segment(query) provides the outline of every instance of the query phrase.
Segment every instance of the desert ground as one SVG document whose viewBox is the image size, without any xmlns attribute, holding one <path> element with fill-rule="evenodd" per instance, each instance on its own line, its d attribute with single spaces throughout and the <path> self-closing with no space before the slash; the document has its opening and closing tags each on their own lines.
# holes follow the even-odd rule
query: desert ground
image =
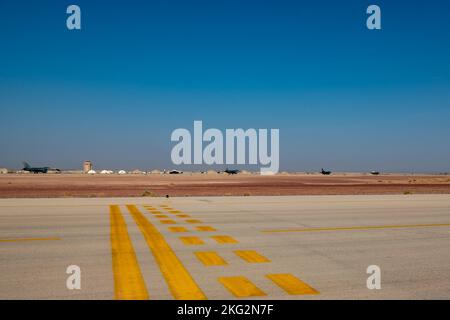
<svg viewBox="0 0 450 320">
<path fill-rule="evenodd" d="M 0 175 L 0 198 L 42 198 L 81 197 L 103 197 L 178 196 L 259 196 L 300 195 L 350 195 L 391 194 L 450 194 L 450 175 L 423 175 L 389 174 L 376 176 L 352 173 L 354 174 L 334 174 L 330 176 L 324 176 L 316 174 L 291 174 L 271 176 L 249 175 L 244 174 L 236 175 L 197 174 L 165 175 L 154 174 L 146 175 L 103 175 L 63 174 L 10 174 Z"/>
<path fill-rule="evenodd" d="M 213 197 L 141 198 L 0 199 L 0 299 L 450 299 L 450 195 L 360 195 L 353 196 Z M 368 266 L 377 266 L 380 271 L 380 289 L 368 289 Z M 68 266 L 79 266 L 79 289 L 66 285 L 72 271 L 67 272 Z"/>
</svg>

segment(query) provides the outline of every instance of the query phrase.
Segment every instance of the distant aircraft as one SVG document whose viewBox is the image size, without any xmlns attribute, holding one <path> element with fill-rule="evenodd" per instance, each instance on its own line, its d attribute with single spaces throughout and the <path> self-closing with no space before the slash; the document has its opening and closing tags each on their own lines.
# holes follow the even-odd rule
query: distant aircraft
<svg viewBox="0 0 450 320">
<path fill-rule="evenodd" d="M 224 172 L 230 175 L 232 175 L 240 173 L 240 170 L 230 170 L 227 168 Z"/>
<path fill-rule="evenodd" d="M 331 171 L 325 171 L 322 167 L 321 172 L 321 174 L 326 175 L 330 175 L 331 173 Z"/>
<path fill-rule="evenodd" d="M 49 167 L 31 167 L 27 162 L 23 162 L 24 167 L 22 170 L 34 173 L 34 174 L 41 173 L 47 173 L 49 169 L 50 170 L 54 170 L 60 172 L 60 170 L 58 169 L 53 169 Z"/>
<path fill-rule="evenodd" d="M 176 170 L 172 170 L 168 172 L 170 173 L 168 174 L 181 174 L 184 172 Z"/>
<path fill-rule="evenodd" d="M 378 175 L 381 173 L 377 171 L 371 171 L 370 173 L 373 175 Z"/>
</svg>

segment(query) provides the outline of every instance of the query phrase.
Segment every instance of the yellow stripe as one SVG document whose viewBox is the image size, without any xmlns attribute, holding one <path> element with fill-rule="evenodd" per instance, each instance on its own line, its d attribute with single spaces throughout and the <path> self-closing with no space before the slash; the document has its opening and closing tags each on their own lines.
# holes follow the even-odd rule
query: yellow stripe
<svg viewBox="0 0 450 320">
<path fill-rule="evenodd" d="M 161 220 L 159 221 L 163 224 L 175 224 L 177 223 L 173 220 Z"/>
<path fill-rule="evenodd" d="M 174 232 L 189 232 L 189 230 L 188 230 L 184 227 L 169 227 L 169 229 L 168 227 L 169 231 Z"/>
<path fill-rule="evenodd" d="M 169 213 L 176 214 L 178 214 L 183 213 L 181 211 L 177 210 L 171 210 L 167 209 Z"/>
<path fill-rule="evenodd" d="M 180 237 L 180 239 L 184 244 L 189 245 L 201 245 L 205 243 L 200 239 L 197 237 L 191 236 L 193 237 Z"/>
<path fill-rule="evenodd" d="M 177 217 L 182 218 L 190 218 L 190 215 L 184 214 L 180 214 L 178 215 L 177 216 Z"/>
<path fill-rule="evenodd" d="M 126 205 L 129 211 L 133 217 L 144 236 L 148 246 L 152 252 L 159 267 L 165 279 L 174 298 L 180 300 L 201 300 L 206 299 L 206 297 L 176 255 L 163 236 L 158 230 L 138 209 L 135 205 Z"/>
<path fill-rule="evenodd" d="M 196 257 L 206 266 L 212 266 L 227 265 L 227 262 L 220 256 L 215 252 L 195 252 Z"/>
<path fill-rule="evenodd" d="M 166 215 L 159 214 L 154 216 L 157 218 L 168 218 L 168 216 Z"/>
<path fill-rule="evenodd" d="M 237 277 L 220 277 L 219 282 L 223 284 L 235 297 L 243 297 L 262 296 L 266 296 L 266 294 L 253 284 L 251 281 L 244 277 L 239 276 Z"/>
<path fill-rule="evenodd" d="M 233 238 L 229 236 L 212 236 L 211 238 L 215 240 L 217 243 L 222 244 L 227 244 L 238 243 L 238 241 Z"/>
<path fill-rule="evenodd" d="M 305 283 L 299 279 L 290 274 L 269 274 L 265 276 L 271 280 L 281 288 L 291 295 L 319 294 L 319 292 Z"/>
<path fill-rule="evenodd" d="M 18 238 L 4 239 L 0 239 L 0 242 L 18 242 L 35 241 L 46 241 L 61 240 L 60 238 L 56 237 L 48 237 L 46 238 Z"/>
<path fill-rule="evenodd" d="M 111 236 L 112 260 L 114 278 L 115 294 L 115 298 L 119 300 L 145 300 L 149 298 L 145 283 L 140 269 L 132 243 L 128 234 L 126 223 L 120 211 L 119 205 L 110 205 Z"/>
<path fill-rule="evenodd" d="M 408 228 L 415 228 L 438 227 L 449 227 L 450 223 L 446 223 L 442 224 L 425 224 L 403 225 L 397 225 L 375 226 L 367 226 L 345 227 L 333 227 L 315 228 L 293 229 L 268 230 L 261 231 L 263 232 L 268 233 L 294 232 L 307 232 L 328 231 L 332 231 L 355 230 L 368 230 L 385 229 Z"/>
<path fill-rule="evenodd" d="M 206 231 L 204 232 L 213 231 L 217 231 L 216 229 L 210 226 L 198 226 L 195 228 L 199 231 Z"/>
<path fill-rule="evenodd" d="M 245 250 L 238 250 L 233 252 L 235 253 L 235 254 L 244 260 L 250 263 L 261 263 L 270 262 L 270 260 L 256 252 L 256 251 L 249 250 L 243 251 Z"/>
<path fill-rule="evenodd" d="M 188 219 L 190 220 L 184 220 L 188 223 L 195 224 L 203 223 L 199 220 L 193 219 Z"/>
</svg>

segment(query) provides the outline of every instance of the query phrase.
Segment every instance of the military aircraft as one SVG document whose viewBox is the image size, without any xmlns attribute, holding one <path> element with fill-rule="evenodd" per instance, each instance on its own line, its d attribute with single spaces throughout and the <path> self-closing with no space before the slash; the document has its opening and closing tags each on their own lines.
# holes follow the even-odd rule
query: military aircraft
<svg viewBox="0 0 450 320">
<path fill-rule="evenodd" d="M 371 171 L 370 173 L 373 175 L 378 175 L 381 173 L 378 171 Z"/>
<path fill-rule="evenodd" d="M 321 174 L 326 175 L 330 175 L 331 173 L 331 171 L 325 171 L 322 167 L 321 172 Z"/>
<path fill-rule="evenodd" d="M 231 175 L 232 175 L 240 173 L 240 170 L 229 170 L 227 167 L 226 170 L 223 172 L 228 174 Z"/>
<path fill-rule="evenodd" d="M 53 169 L 49 167 L 31 167 L 27 162 L 23 162 L 24 167 L 22 170 L 34 173 L 34 174 L 41 173 L 47 173 L 49 169 L 50 170 L 54 170 L 60 172 L 60 170 L 58 169 Z"/>
</svg>

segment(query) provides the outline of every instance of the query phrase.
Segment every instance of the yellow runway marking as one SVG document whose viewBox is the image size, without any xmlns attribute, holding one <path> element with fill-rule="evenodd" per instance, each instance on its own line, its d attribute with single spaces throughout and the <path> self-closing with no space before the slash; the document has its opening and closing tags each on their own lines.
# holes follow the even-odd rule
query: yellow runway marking
<svg viewBox="0 0 450 320">
<path fill-rule="evenodd" d="M 220 256 L 217 253 L 213 252 L 195 252 L 196 257 L 206 266 L 212 266 L 227 265 L 227 262 Z"/>
<path fill-rule="evenodd" d="M 215 240 L 217 243 L 222 244 L 227 244 L 238 243 L 238 241 L 233 238 L 229 236 L 211 236 L 211 238 Z"/>
<path fill-rule="evenodd" d="M 60 238 L 56 237 L 48 237 L 46 238 L 18 238 L 4 239 L 0 239 L 0 242 L 18 242 L 35 241 L 48 241 L 61 240 Z"/>
<path fill-rule="evenodd" d="M 145 283 L 140 269 L 132 243 L 130 239 L 125 221 L 120 211 L 119 205 L 110 205 L 111 236 L 112 259 L 114 279 L 115 293 L 115 298 L 119 300 L 145 300 L 149 298 Z"/>
<path fill-rule="evenodd" d="M 266 294 L 253 284 L 251 281 L 244 277 L 239 276 L 237 277 L 220 277 L 219 282 L 223 284 L 235 297 L 245 297 L 262 296 L 266 296 Z"/>
<path fill-rule="evenodd" d="M 168 216 L 166 215 L 159 214 L 154 216 L 157 218 L 168 218 Z"/>
<path fill-rule="evenodd" d="M 184 214 L 178 214 L 177 217 L 182 218 L 190 218 L 190 215 Z"/>
<path fill-rule="evenodd" d="M 201 245 L 205 243 L 200 239 L 197 237 L 180 237 L 180 239 L 184 244 L 189 245 Z"/>
<path fill-rule="evenodd" d="M 247 250 L 238 250 L 233 252 L 235 253 L 235 254 L 244 260 L 250 263 L 263 263 L 270 262 L 270 260 L 256 252 L 257 251 Z"/>
<path fill-rule="evenodd" d="M 144 236 L 148 246 L 152 252 L 159 267 L 165 279 L 174 298 L 180 300 L 204 300 L 206 297 L 189 273 L 185 268 L 172 249 L 166 241 L 164 237 L 158 230 L 139 210 L 135 205 L 127 205 L 127 207 Z"/>
<path fill-rule="evenodd" d="M 217 231 L 216 229 L 210 226 L 198 226 L 195 228 L 199 231 L 201 231 L 208 232 Z"/>
<path fill-rule="evenodd" d="M 203 223 L 199 220 L 193 219 L 189 219 L 184 221 L 188 222 L 186 223 L 196 224 Z"/>
<path fill-rule="evenodd" d="M 289 229 L 269 230 L 265 230 L 261 232 L 267 233 L 271 233 L 294 232 L 310 232 L 327 231 L 362 230 L 372 230 L 383 229 L 412 228 L 416 228 L 439 227 L 450 227 L 450 223 L 446 223 L 444 224 L 425 224 L 403 225 L 396 225 L 374 226 L 367 226 L 345 227 L 326 227 L 295 229 Z"/>
<path fill-rule="evenodd" d="M 174 232 L 189 232 L 189 230 L 188 230 L 184 227 L 169 227 L 169 231 Z"/>
<path fill-rule="evenodd" d="M 305 283 L 299 279 L 290 274 L 269 274 L 265 276 L 273 281 L 277 285 L 291 295 L 319 294 L 319 292 Z"/>
<path fill-rule="evenodd" d="M 177 223 L 173 220 L 161 220 L 159 221 L 163 224 L 175 224 Z"/>
</svg>

